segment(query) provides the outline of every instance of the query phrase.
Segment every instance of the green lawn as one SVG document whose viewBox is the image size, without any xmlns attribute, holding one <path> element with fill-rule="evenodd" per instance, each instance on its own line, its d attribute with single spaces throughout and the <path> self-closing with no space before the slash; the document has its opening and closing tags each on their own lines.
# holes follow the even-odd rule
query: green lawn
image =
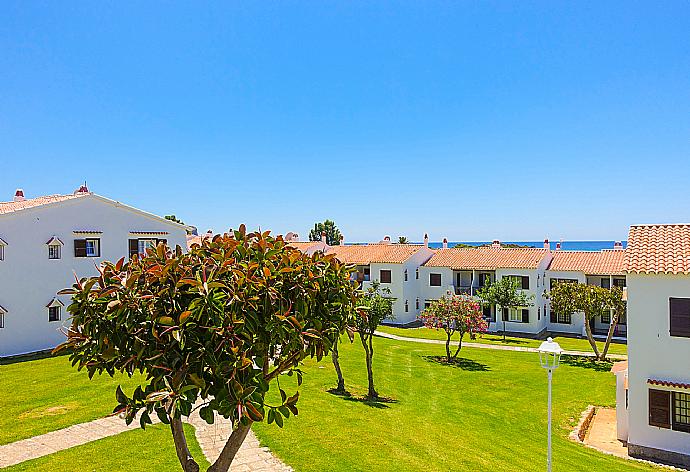
<svg viewBox="0 0 690 472">
<path fill-rule="evenodd" d="M 378 330 L 386 333 L 413 338 L 446 340 L 446 335 L 443 330 L 439 330 L 424 328 L 402 328 L 387 326 L 380 326 Z M 465 337 L 462 344 L 473 342 L 489 344 L 497 344 L 526 347 L 538 347 L 544 340 L 540 340 L 517 337 L 507 337 L 504 343 L 502 335 L 488 334 L 478 336 L 474 342 Z M 587 339 L 574 338 L 559 336 L 553 337 L 560 345 L 564 350 L 591 352 L 591 347 Z M 611 343 L 609 350 L 609 354 L 627 354 L 627 344 L 621 344 Z M 602 351 L 605 343 L 601 342 L 597 342 L 598 348 Z M 457 341 L 457 334 L 452 339 Z"/>
<path fill-rule="evenodd" d="M 146 431 L 140 430 L 129 431 L 121 434 L 69 449 L 3 469 L 2 472 L 112 472 L 121 471 L 136 472 L 165 471 L 176 472 L 181 470 L 168 427 L 163 425 L 148 426 Z M 194 437 L 193 427 L 185 425 L 190 451 L 203 469 L 208 466 Z"/>
<path fill-rule="evenodd" d="M 442 354 L 443 346 L 418 344 L 375 338 L 375 375 L 380 394 L 394 398 L 394 402 L 369 404 L 356 399 L 334 396 L 326 391 L 334 385 L 335 371 L 329 361 L 318 364 L 307 362 L 299 403 L 300 415 L 286 421 L 282 430 L 273 425 L 255 424 L 254 429 L 261 441 L 297 471 L 349 471 L 353 470 L 400 471 L 498 470 L 541 471 L 545 469 L 546 421 L 546 373 L 539 367 L 537 354 L 494 350 L 465 349 L 461 350 L 462 363 L 459 367 L 437 364 L 430 357 Z M 566 436 L 588 404 L 611 406 L 615 404 L 615 379 L 605 364 L 597 370 L 591 360 L 569 359 L 554 373 L 554 471 L 602 471 L 653 470 L 650 466 L 614 458 L 569 441 Z M 357 339 L 356 344 L 342 343 L 341 356 L 347 387 L 356 397 L 367 391 L 362 348 Z"/>
<path fill-rule="evenodd" d="M 117 403 L 115 399 L 115 389 L 119 382 L 127 392 L 131 392 L 139 383 L 139 379 L 119 376 L 113 379 L 106 375 L 96 376 L 90 381 L 86 372 L 72 367 L 67 356 L 59 356 L 50 358 L 0 365 L 0 441 L 0 445 L 63 428 L 75 424 L 92 420 L 110 414 Z"/>
</svg>

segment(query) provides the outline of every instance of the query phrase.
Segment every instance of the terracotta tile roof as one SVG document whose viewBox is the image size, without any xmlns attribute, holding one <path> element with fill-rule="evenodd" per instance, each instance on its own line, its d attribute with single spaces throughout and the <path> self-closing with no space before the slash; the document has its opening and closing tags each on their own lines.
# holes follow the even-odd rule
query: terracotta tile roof
<svg viewBox="0 0 690 472">
<path fill-rule="evenodd" d="M 48 204 L 55 203 L 76 198 L 79 198 L 85 195 L 91 195 L 88 193 L 76 193 L 78 194 L 60 195 L 51 195 L 34 198 L 16 202 L 12 201 L 10 202 L 0 202 L 0 214 L 5 214 Z"/>
<path fill-rule="evenodd" d="M 511 268 L 532 269 L 537 268 L 542 259 L 547 255 L 548 251 L 542 248 L 502 248 L 483 247 L 477 248 L 439 249 L 423 266 L 448 267 L 454 270 L 469 270 L 473 269 L 484 270 L 494 270 L 498 268 Z"/>
<path fill-rule="evenodd" d="M 635 225 L 630 228 L 624 266 L 624 270 L 629 273 L 666 274 L 690 274 L 690 224 L 675 224 L 673 225 Z"/>
<path fill-rule="evenodd" d="M 555 251 L 548 270 L 555 271 L 578 271 L 587 274 L 593 274 L 622 275 L 624 271 L 625 250 L 613 250 L 609 249 L 598 251 Z"/>
<path fill-rule="evenodd" d="M 306 252 L 310 250 L 318 247 L 323 244 L 321 241 L 288 241 L 287 245 L 299 250 L 303 252 Z"/>
<path fill-rule="evenodd" d="M 620 362 L 616 362 L 612 365 L 611 372 L 615 374 L 624 371 L 628 369 L 628 361 L 618 361 Z"/>
<path fill-rule="evenodd" d="M 414 244 L 377 244 L 373 243 L 364 245 L 344 245 L 330 246 L 327 251 L 328 254 L 334 254 L 342 262 L 348 264 L 392 263 L 403 263 L 420 250 L 424 248 L 424 245 Z"/>
<path fill-rule="evenodd" d="M 690 389 L 690 384 L 688 383 L 677 382 L 669 381 L 654 379 L 648 379 L 647 382 L 648 384 L 662 386 L 675 388 Z"/>
</svg>

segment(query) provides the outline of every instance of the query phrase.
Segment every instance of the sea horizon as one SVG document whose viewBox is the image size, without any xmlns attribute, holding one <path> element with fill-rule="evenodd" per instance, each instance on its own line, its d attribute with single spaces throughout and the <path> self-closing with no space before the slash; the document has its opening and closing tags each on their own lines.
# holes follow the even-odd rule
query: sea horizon
<svg viewBox="0 0 690 472">
<path fill-rule="evenodd" d="M 568 241 L 560 241 L 562 250 L 599 251 L 603 249 L 614 249 L 615 240 L 598 240 Z M 539 248 L 543 247 L 544 241 L 501 241 L 502 244 L 514 244 L 531 247 Z M 448 247 L 451 248 L 458 244 L 463 244 L 471 246 L 481 246 L 491 243 L 491 241 L 448 241 Z M 443 242 L 438 241 L 430 242 L 428 247 L 436 249 L 443 247 Z M 549 241 L 551 250 L 555 250 L 559 241 Z M 627 241 L 623 240 L 622 243 L 624 248 L 627 247 Z M 367 243 L 356 242 L 354 243 L 347 243 L 354 245 Z M 422 242 L 410 242 L 413 244 L 422 244 Z"/>
</svg>

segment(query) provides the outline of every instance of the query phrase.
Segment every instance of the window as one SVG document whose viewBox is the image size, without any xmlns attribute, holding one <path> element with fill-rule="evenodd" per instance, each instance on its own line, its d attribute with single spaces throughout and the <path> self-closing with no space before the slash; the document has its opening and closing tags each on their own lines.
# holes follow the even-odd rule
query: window
<svg viewBox="0 0 690 472">
<path fill-rule="evenodd" d="M 419 310 L 420 308 L 420 301 L 418 297 L 416 300 L 416 310 Z"/>
<path fill-rule="evenodd" d="M 49 259 L 61 259 L 61 246 L 59 245 L 49 245 L 48 248 L 48 255 Z"/>
<path fill-rule="evenodd" d="M 404 281 L 408 281 L 408 271 L 406 268 L 404 271 Z"/>
<path fill-rule="evenodd" d="M 0 243 L 0 261 L 4 260 L 4 245 Z"/>
<path fill-rule="evenodd" d="M 529 289 L 530 284 L 529 283 L 529 277 L 527 276 L 522 276 L 511 275 L 507 276 L 504 276 L 504 278 L 508 278 L 516 282 L 518 286 L 518 288 L 525 290 Z"/>
<path fill-rule="evenodd" d="M 541 307 L 538 307 L 538 320 L 540 320 L 541 311 Z"/>
<path fill-rule="evenodd" d="M 520 310 L 514 309 L 510 309 L 508 312 L 508 321 L 515 322 L 521 322 L 522 320 L 522 316 Z"/>
<path fill-rule="evenodd" d="M 479 276 L 479 286 L 480 288 L 491 284 L 491 275 L 486 273 L 480 273 Z"/>
<path fill-rule="evenodd" d="M 610 288 L 610 280 L 607 276 L 606 278 L 602 277 L 600 280 L 600 287 L 608 289 Z"/>
<path fill-rule="evenodd" d="M 552 289 L 559 283 L 578 283 L 578 279 L 565 279 L 553 278 L 555 279 L 550 279 L 550 289 Z"/>
<path fill-rule="evenodd" d="M 75 257 L 100 257 L 100 239 L 96 238 L 90 238 L 86 239 L 74 239 L 74 253 Z"/>
<path fill-rule="evenodd" d="M 416 279 L 419 279 L 419 270 L 417 267 L 416 271 L 416 275 L 415 273 Z"/>
<path fill-rule="evenodd" d="M 52 306 L 50 307 L 49 308 L 49 322 L 59 321 L 61 318 L 61 307 L 59 306 Z"/>
<path fill-rule="evenodd" d="M 148 249 L 153 249 L 160 243 L 167 243 L 167 240 L 163 239 L 149 238 L 140 238 L 138 239 L 129 239 L 129 253 L 130 259 L 134 254 L 145 255 Z"/>
<path fill-rule="evenodd" d="M 613 285 L 622 289 L 622 288 L 626 287 L 626 279 L 624 278 L 614 278 L 613 281 Z"/>
<path fill-rule="evenodd" d="M 7 312 L 6 311 L 3 307 L 0 306 L 0 329 L 2 329 L 5 327 L 4 324 L 4 316 Z"/>
<path fill-rule="evenodd" d="M 371 267 L 367 266 L 365 267 L 364 267 L 362 272 L 363 274 L 363 280 L 366 281 L 370 281 L 370 268 Z"/>
<path fill-rule="evenodd" d="M 649 409 L 649 417 L 648 419 L 649 425 L 664 428 L 670 428 L 670 396 L 671 392 L 662 390 L 653 389 L 649 389 L 648 393 Z"/>
<path fill-rule="evenodd" d="M 409 311 L 409 307 L 408 302 L 406 299 L 404 306 L 404 311 L 407 312 Z"/>
<path fill-rule="evenodd" d="M 426 301 L 424 305 L 425 309 L 429 308 L 431 306 L 431 302 L 430 301 Z"/>
<path fill-rule="evenodd" d="M 669 301 L 670 323 L 670 335 L 676 337 L 690 337 L 690 298 L 670 298 Z"/>
<path fill-rule="evenodd" d="M 380 270 L 380 282 L 390 284 L 391 282 L 391 270 Z"/>
<path fill-rule="evenodd" d="M 679 431 L 690 432 L 690 393 L 673 392 L 673 406 L 672 404 L 673 416 L 672 429 Z"/>
<path fill-rule="evenodd" d="M 432 286 L 441 286 L 441 274 L 430 273 L 429 285 Z"/>
<path fill-rule="evenodd" d="M 564 314 L 558 313 L 552 310 L 551 309 L 550 316 L 550 321 L 551 323 L 562 324 L 570 324 L 572 323 L 571 314 Z"/>
<path fill-rule="evenodd" d="M 482 308 L 482 313 L 484 318 L 490 322 L 495 322 L 494 312 L 492 310 L 490 305 L 484 305 Z"/>
<path fill-rule="evenodd" d="M 601 315 L 601 322 L 604 324 L 610 324 L 611 322 L 611 316 L 610 311 L 609 313 L 605 313 Z"/>
</svg>

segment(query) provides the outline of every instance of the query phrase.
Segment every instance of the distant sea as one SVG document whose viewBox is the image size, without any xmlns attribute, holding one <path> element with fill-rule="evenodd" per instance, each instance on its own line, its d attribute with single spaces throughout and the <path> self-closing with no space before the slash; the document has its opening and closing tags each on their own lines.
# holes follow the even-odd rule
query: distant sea
<svg viewBox="0 0 690 472">
<path fill-rule="evenodd" d="M 614 249 L 614 241 L 561 241 L 561 250 L 574 250 L 597 251 L 604 249 Z M 543 248 L 543 241 L 500 241 L 505 244 L 516 244 L 524 246 Z M 461 242 L 461 244 L 465 244 L 473 246 L 479 246 L 491 243 L 489 242 L 478 242 Z M 433 248 L 442 248 L 442 242 L 430 242 L 429 246 Z M 550 241 L 550 246 L 554 251 L 556 248 L 557 241 Z M 460 243 L 456 242 L 449 242 L 447 247 L 452 247 Z M 627 247 L 627 241 L 622 241 L 623 247 Z"/>
</svg>

